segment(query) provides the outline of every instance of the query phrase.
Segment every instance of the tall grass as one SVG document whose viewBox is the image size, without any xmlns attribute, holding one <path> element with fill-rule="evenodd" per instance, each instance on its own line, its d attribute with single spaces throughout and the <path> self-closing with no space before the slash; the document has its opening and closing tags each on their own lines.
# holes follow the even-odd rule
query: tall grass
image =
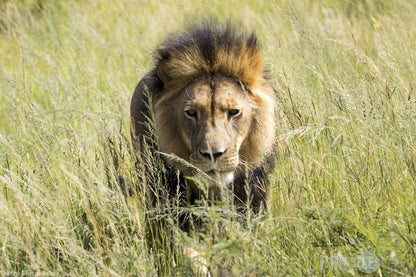
<svg viewBox="0 0 416 277">
<path fill-rule="evenodd" d="M 78 1 L 26 0 L 0 2 L 0 275 L 36 274 L 41 275 L 185 275 L 200 274 L 202 260 L 185 254 L 187 248 L 195 248 L 213 275 L 352 275 L 369 272 L 378 275 L 412 275 L 416 270 L 416 96 L 415 88 L 416 72 L 416 2 L 403 0 L 387 1 L 376 0 L 268 1 L 216 1 L 211 3 L 136 1 Z M 190 210 L 194 215 L 204 215 L 206 231 L 189 236 L 178 228 L 176 207 L 162 204 L 155 209 L 148 209 L 147 182 L 160 183 L 158 168 L 146 180 L 142 164 L 136 164 L 129 136 L 129 102 L 136 83 L 152 66 L 152 50 L 168 32 L 180 30 L 183 25 L 207 14 L 217 15 L 221 20 L 232 18 L 246 28 L 255 30 L 262 42 L 269 72 L 278 100 L 278 158 L 269 186 L 268 212 L 261 216 L 240 220 L 220 206 Z M 365 255 L 375 258 L 380 266 L 372 267 Z M 162 223 L 155 227 L 149 224 L 162 218 Z"/>
</svg>

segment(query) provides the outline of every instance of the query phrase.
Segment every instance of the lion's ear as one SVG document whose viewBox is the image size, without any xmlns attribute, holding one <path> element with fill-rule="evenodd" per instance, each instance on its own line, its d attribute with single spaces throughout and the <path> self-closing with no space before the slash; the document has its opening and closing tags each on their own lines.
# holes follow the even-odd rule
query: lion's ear
<svg viewBox="0 0 416 277">
<path fill-rule="evenodd" d="M 171 79 L 168 73 L 168 62 L 166 61 L 162 61 L 159 65 L 157 69 L 157 75 L 164 84 L 166 87 L 166 85 Z"/>
</svg>

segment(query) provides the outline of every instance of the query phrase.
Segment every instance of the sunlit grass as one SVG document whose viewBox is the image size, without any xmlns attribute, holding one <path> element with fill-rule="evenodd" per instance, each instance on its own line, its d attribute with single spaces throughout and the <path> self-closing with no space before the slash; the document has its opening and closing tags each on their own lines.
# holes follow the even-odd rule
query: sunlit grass
<svg viewBox="0 0 416 277">
<path fill-rule="evenodd" d="M 358 260 L 364 251 L 377 255 L 381 264 L 375 275 L 412 275 L 416 270 L 416 94 L 415 90 L 416 70 L 416 2 L 403 0 L 387 1 L 221 1 L 203 3 L 140 1 L 2 1 L 0 8 L 0 275 L 22 274 L 121 275 L 191 275 L 199 272 L 201 260 L 184 255 L 188 247 L 197 250 L 213 274 L 240 275 L 322 275 L 357 274 L 364 271 Z M 192 213 L 205 216 L 205 232 L 189 236 L 177 227 L 177 214 L 180 210 L 161 201 L 156 208 L 148 209 L 147 182 L 160 182 L 157 168 L 144 180 L 142 164 L 136 164 L 129 136 L 129 102 L 136 83 L 152 66 L 152 51 L 167 33 L 177 31 L 200 15 L 214 14 L 222 20 L 233 18 L 246 28 L 255 30 L 262 43 L 268 69 L 278 102 L 278 155 L 269 190 L 268 211 L 260 217 L 239 219 L 224 206 L 195 208 Z M 131 187 L 131 194 L 126 196 L 123 185 Z M 159 227 L 149 222 L 162 221 Z"/>
</svg>

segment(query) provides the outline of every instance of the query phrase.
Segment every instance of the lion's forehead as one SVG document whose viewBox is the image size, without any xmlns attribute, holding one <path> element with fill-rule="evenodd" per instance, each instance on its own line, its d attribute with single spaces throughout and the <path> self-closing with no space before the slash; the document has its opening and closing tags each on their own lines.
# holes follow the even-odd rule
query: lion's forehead
<svg viewBox="0 0 416 277">
<path fill-rule="evenodd" d="M 227 110 L 232 109 L 239 108 L 246 99 L 246 98 L 241 89 L 233 82 L 220 77 L 221 78 L 215 78 L 214 81 L 205 80 L 201 80 L 195 83 L 189 88 L 185 92 L 185 106 L 191 106 L 212 112 L 212 110 Z"/>
</svg>

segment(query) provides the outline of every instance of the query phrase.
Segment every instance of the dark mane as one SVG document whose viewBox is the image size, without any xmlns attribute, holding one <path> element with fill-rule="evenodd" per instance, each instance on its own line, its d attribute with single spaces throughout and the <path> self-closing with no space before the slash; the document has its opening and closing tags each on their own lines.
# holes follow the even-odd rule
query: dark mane
<svg viewBox="0 0 416 277">
<path fill-rule="evenodd" d="M 206 62 L 210 63 L 215 60 L 217 51 L 220 49 L 224 49 L 231 54 L 238 56 L 239 52 L 234 50 L 242 49 L 244 44 L 247 44 L 248 48 L 255 49 L 259 47 L 258 41 L 254 33 L 248 34 L 250 35 L 238 31 L 236 27 L 229 22 L 225 25 L 221 25 L 215 21 L 211 20 L 202 22 L 197 25 L 192 25 L 182 34 L 175 36 L 168 37 L 159 47 L 156 51 L 155 59 L 155 64 L 158 65 L 163 61 L 169 59 L 171 51 L 185 52 L 193 49 L 194 48 L 200 49 Z"/>
<path fill-rule="evenodd" d="M 154 59 L 157 75 L 166 87 L 183 87 L 191 80 L 200 75 L 221 73 L 222 74 L 240 81 L 247 87 L 251 87 L 259 85 L 264 73 L 264 63 L 261 54 L 261 50 L 257 38 L 254 33 L 245 33 L 237 29 L 236 26 L 229 22 L 223 26 L 214 20 L 207 20 L 187 28 L 185 32 L 168 37 L 158 48 L 155 53 Z"/>
</svg>

